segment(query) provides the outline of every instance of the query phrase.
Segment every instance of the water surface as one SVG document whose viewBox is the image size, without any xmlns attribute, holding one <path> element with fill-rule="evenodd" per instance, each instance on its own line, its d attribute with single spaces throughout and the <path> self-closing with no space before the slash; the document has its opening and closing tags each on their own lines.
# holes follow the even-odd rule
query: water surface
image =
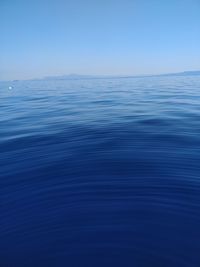
<svg viewBox="0 0 200 267">
<path fill-rule="evenodd" d="M 75 80 L 0 82 L 0 176 L 1 180 L 0 195 L 0 267 L 59 267 L 63 266 L 76 267 L 120 266 L 133 267 L 200 267 L 200 107 L 200 78 L 196 76 L 188 77 L 165 77 L 114 79 Z"/>
</svg>

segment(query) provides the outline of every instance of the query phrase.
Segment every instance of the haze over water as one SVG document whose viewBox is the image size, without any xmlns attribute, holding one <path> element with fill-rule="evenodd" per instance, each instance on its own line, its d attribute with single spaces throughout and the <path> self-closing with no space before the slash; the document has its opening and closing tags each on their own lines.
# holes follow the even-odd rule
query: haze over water
<svg viewBox="0 0 200 267">
<path fill-rule="evenodd" d="M 0 173 L 1 181 L 0 194 L 1 198 L 0 211 L 1 216 L 0 239 L 0 267 L 58 267 L 62 266 L 77 267 L 111 266 L 150 267 L 200 267 L 200 134 L 200 76 L 173 77 L 160 77 L 116 79 L 55 80 L 7 82 L 0 82 Z M 8 90 L 8 86 L 13 86 L 13 90 Z"/>
</svg>

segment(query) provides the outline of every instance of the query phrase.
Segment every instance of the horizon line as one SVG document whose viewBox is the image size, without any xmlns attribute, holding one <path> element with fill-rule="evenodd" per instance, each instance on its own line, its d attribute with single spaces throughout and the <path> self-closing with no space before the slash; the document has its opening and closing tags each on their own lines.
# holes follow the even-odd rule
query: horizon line
<svg viewBox="0 0 200 267">
<path fill-rule="evenodd" d="M 157 74 L 136 74 L 138 75 L 130 74 L 121 74 L 123 75 L 117 74 L 81 74 L 73 73 L 57 75 L 52 75 L 46 76 L 39 78 L 18 79 L 0 80 L 0 82 L 5 82 L 24 81 L 28 81 L 47 80 L 51 80 L 58 79 L 63 80 L 71 77 L 71 79 L 81 78 L 85 79 L 83 78 L 89 79 L 89 78 L 93 79 L 108 78 L 136 78 L 155 77 L 163 76 L 184 75 L 200 75 L 200 70 L 185 70 L 187 71 L 173 72 L 169 72 Z"/>
</svg>

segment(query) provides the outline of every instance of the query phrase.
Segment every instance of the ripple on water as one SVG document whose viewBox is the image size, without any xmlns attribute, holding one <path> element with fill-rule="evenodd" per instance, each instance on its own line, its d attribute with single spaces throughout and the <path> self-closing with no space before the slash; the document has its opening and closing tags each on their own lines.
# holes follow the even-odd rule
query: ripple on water
<svg viewBox="0 0 200 267">
<path fill-rule="evenodd" d="M 191 79 L 180 77 L 166 78 L 110 79 L 55 81 L 33 81 L 17 82 L 12 90 L 1 93 L 0 163 L 1 195 L 0 265 L 7 267 L 82 266 L 115 266 L 196 267 L 200 266 L 199 248 L 200 244 L 200 166 L 199 162 L 200 156 L 199 117 L 200 81 L 198 77 Z"/>
</svg>

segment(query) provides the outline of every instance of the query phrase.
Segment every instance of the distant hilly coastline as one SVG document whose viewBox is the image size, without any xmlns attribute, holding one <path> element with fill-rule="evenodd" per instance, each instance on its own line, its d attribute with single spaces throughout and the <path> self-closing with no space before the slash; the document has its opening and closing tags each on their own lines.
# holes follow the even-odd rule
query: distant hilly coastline
<svg viewBox="0 0 200 267">
<path fill-rule="evenodd" d="M 193 71 L 188 71 L 173 73 L 156 74 L 152 75 L 153 74 L 141 75 L 86 75 L 72 74 L 56 76 L 48 76 L 41 78 L 29 79 L 27 80 L 32 81 L 53 80 L 75 80 L 94 79 L 116 79 L 135 78 L 156 77 L 179 76 L 200 76 L 200 70 L 197 70 Z M 21 80 L 7 80 L 8 81 L 16 82 Z M 2 80 L 0 81 L 2 82 L 6 82 L 6 80 Z"/>
<path fill-rule="evenodd" d="M 69 80 L 90 79 L 94 79 L 119 78 L 138 78 L 149 77 L 153 77 L 178 76 L 200 76 L 200 69 L 198 72 L 198 70 L 196 71 L 187 71 L 175 73 L 169 73 L 154 75 L 83 75 L 73 74 L 58 76 L 48 76 L 43 78 L 42 80 Z"/>
<path fill-rule="evenodd" d="M 200 71 L 196 70 L 198 71 L 187 71 L 175 73 L 170 73 L 158 75 L 153 75 L 156 76 L 193 76 L 200 75 Z"/>
<path fill-rule="evenodd" d="M 77 79 L 93 79 L 100 78 L 113 77 L 115 76 L 99 75 L 85 75 L 73 74 L 69 74 L 69 75 L 53 76 L 48 76 L 43 78 L 43 79 L 48 80 L 63 80 L 70 79 L 68 80 L 74 79 L 72 80 Z"/>
</svg>

